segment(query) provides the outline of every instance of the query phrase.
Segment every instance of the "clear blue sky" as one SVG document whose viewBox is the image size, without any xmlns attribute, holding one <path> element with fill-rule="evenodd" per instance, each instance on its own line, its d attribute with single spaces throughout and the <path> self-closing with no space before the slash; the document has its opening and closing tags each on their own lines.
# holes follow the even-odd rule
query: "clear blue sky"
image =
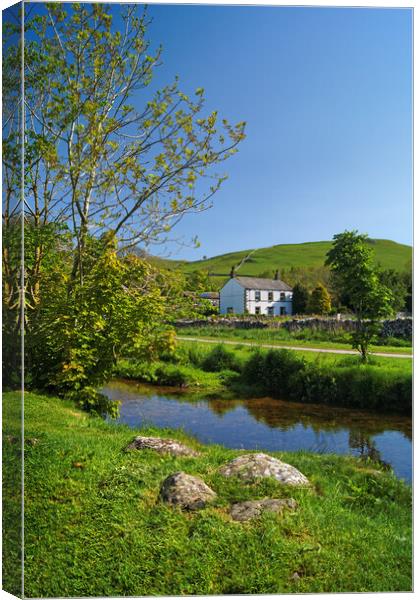
<svg viewBox="0 0 419 600">
<path fill-rule="evenodd" d="M 164 44 L 163 63 L 157 78 L 158 83 L 168 82 L 178 73 L 186 93 L 202 86 L 206 92 L 208 110 L 218 109 L 220 114 L 234 121 L 247 120 L 247 137 L 238 153 L 223 165 L 230 176 L 214 199 L 214 207 L 206 213 L 190 216 L 177 228 L 177 234 L 187 239 L 197 234 L 202 244 L 198 250 L 171 247 L 172 256 L 193 260 L 235 250 L 278 244 L 331 239 L 333 235 L 346 229 L 357 229 L 377 238 L 385 238 L 408 244 L 412 243 L 412 12 L 408 9 L 372 9 L 260 7 L 176 6 L 150 5 L 149 13 L 154 19 L 149 31 L 152 42 Z"/>
<path fill-rule="evenodd" d="M 201 248 L 178 246 L 150 248 L 153 253 L 194 260 L 227 252 L 285 243 L 326 240 L 346 229 L 356 229 L 375 238 L 385 238 L 408 244 L 412 241 L 412 10 L 408 9 L 175 5 L 149 5 L 149 14 L 153 19 L 148 34 L 153 47 L 163 44 L 163 65 L 157 69 L 153 89 L 170 83 L 176 74 L 180 76 L 180 88 L 191 94 L 199 87 L 205 88 L 207 113 L 215 109 L 231 122 L 247 121 L 247 137 L 237 154 L 220 166 L 220 170 L 230 176 L 215 197 L 213 208 L 204 213 L 188 216 L 176 228 L 173 235 L 187 242 L 197 234 Z M 151 89 L 138 95 L 138 108 L 151 97 Z M 112 9 L 117 17 L 121 7 L 115 5 Z"/>
</svg>

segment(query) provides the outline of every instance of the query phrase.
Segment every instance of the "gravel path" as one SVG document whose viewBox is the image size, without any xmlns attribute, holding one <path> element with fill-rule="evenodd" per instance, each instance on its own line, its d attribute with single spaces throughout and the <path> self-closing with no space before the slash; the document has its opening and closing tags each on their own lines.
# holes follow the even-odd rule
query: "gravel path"
<svg viewBox="0 0 419 600">
<path fill-rule="evenodd" d="M 190 337 L 177 336 L 177 339 L 184 341 L 191 341 L 205 343 L 211 343 L 216 344 L 220 343 L 233 345 L 256 346 L 260 348 L 279 349 L 285 349 L 297 351 L 301 351 L 325 353 L 349 355 L 356 355 L 360 353 L 355 350 L 331 349 L 322 348 L 300 347 L 282 345 L 264 344 L 256 342 L 245 342 L 238 340 L 237 341 L 218 339 L 209 339 Z M 389 353 L 371 352 L 370 354 L 374 356 L 383 357 L 412 359 L 413 355 L 393 353 Z"/>
</svg>

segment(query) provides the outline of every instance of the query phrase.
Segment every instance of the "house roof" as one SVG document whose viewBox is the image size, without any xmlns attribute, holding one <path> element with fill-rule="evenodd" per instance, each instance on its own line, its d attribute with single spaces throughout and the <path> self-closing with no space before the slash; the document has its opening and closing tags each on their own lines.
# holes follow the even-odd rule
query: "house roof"
<svg viewBox="0 0 419 600">
<path fill-rule="evenodd" d="M 219 292 L 204 292 L 200 294 L 200 297 L 206 299 L 219 299 Z"/>
<path fill-rule="evenodd" d="M 240 277 L 238 276 L 234 278 L 240 285 L 246 289 L 265 290 L 292 291 L 292 287 L 287 284 L 281 280 L 277 279 L 271 279 L 248 277 Z"/>
</svg>

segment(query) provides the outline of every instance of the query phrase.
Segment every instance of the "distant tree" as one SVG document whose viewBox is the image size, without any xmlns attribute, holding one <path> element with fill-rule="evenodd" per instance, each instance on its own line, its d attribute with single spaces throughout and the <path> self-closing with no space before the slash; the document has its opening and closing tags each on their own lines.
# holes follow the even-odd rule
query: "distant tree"
<svg viewBox="0 0 419 600">
<path fill-rule="evenodd" d="M 409 301 L 407 297 L 409 293 L 409 287 L 411 284 L 411 274 L 407 273 L 401 273 L 393 269 L 381 269 L 378 273 L 380 282 L 391 290 L 393 298 L 392 303 L 393 310 L 397 312 L 405 310 L 408 310 L 407 305 Z M 411 309 L 411 299 L 410 301 L 410 307 Z M 410 295 L 411 293 L 411 287 L 410 288 Z"/>
<path fill-rule="evenodd" d="M 309 289 L 313 289 L 319 281 L 328 288 L 330 287 L 330 269 L 322 265 L 320 266 L 293 266 L 287 269 L 282 269 L 280 278 L 291 286 L 293 286 L 300 283 Z"/>
<path fill-rule="evenodd" d="M 410 283 L 407 288 L 407 292 L 405 298 L 405 307 L 407 312 L 412 313 L 412 282 L 410 279 Z"/>
<path fill-rule="evenodd" d="M 309 301 L 308 306 L 309 311 L 314 314 L 326 314 L 330 312 L 331 308 L 331 297 L 326 287 L 320 283 L 319 283 L 315 289 L 311 293 Z"/>
<path fill-rule="evenodd" d="M 258 277 L 268 279 L 273 279 L 273 274 L 274 274 L 273 270 L 271 270 L 267 269 L 258 274 Z"/>
<path fill-rule="evenodd" d="M 302 314 L 306 313 L 309 299 L 309 292 L 306 286 L 301 283 L 296 283 L 293 289 L 293 296 L 292 300 L 293 308 L 293 314 Z"/>
<path fill-rule="evenodd" d="M 201 292 L 216 291 L 218 288 L 217 283 L 215 282 L 213 277 L 210 277 L 208 271 L 200 270 L 194 270 L 186 276 L 186 289 L 190 291 Z"/>
<path fill-rule="evenodd" d="M 393 312 L 392 305 L 393 300 L 391 290 L 380 282 L 373 260 L 373 250 L 367 243 L 367 236 L 360 234 L 356 231 L 346 231 L 333 237 L 334 241 L 332 247 L 327 254 L 326 265 L 330 266 L 335 287 L 341 294 L 345 294 L 349 298 L 350 308 L 354 311 L 357 321 L 357 329 L 352 335 L 352 345 L 359 351 L 364 362 L 368 361 L 368 346 L 379 331 L 378 319 L 389 315 Z"/>
<path fill-rule="evenodd" d="M 187 290 L 193 291 L 200 292 L 208 291 L 209 280 L 208 273 L 202 270 L 195 270 L 188 274 L 187 275 L 186 282 L 187 286 Z"/>
</svg>

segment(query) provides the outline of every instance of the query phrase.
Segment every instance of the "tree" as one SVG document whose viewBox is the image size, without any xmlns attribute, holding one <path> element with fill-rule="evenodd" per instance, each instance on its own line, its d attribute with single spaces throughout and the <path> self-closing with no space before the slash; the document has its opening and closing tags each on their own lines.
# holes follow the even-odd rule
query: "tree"
<svg viewBox="0 0 419 600">
<path fill-rule="evenodd" d="M 224 119 L 221 132 L 217 130 L 218 115 L 216 110 L 201 116 L 204 106 L 204 90 L 198 87 L 193 100 L 179 89 L 178 79 L 149 96 L 149 101 L 138 107 L 139 91 L 143 99 L 161 59 L 161 47 L 152 54 L 147 36 L 148 18 L 145 10 L 139 15 L 137 5 L 110 8 L 100 4 L 72 4 L 53 3 L 45 5 L 46 14 L 37 14 L 27 21 L 26 30 L 31 32 L 24 51 L 27 62 L 25 81 L 26 129 L 25 135 L 27 176 L 26 181 L 27 211 L 36 223 L 63 219 L 69 223 L 76 247 L 71 278 L 83 280 L 87 235 L 99 236 L 111 230 L 121 246 L 146 245 L 167 239 L 170 230 L 186 213 L 205 210 L 226 176 L 214 172 L 213 167 L 231 156 L 244 136 L 244 122 L 232 126 Z M 196 183 L 205 176 L 213 181 L 206 189 Z"/>
<path fill-rule="evenodd" d="M 191 291 L 200 292 L 204 292 L 212 290 L 210 279 L 207 271 L 201 270 L 195 270 L 187 274 L 187 289 Z"/>
<path fill-rule="evenodd" d="M 56 325 L 58 315 L 67 315 L 68 323 L 79 324 L 85 320 L 77 311 L 91 292 L 93 305 L 88 304 L 86 312 L 93 315 L 85 329 L 91 333 L 89 352 L 115 360 L 113 333 L 106 336 L 94 333 L 89 323 L 100 323 L 99 312 L 106 314 L 110 304 L 118 305 L 140 323 L 148 313 L 136 294 L 143 287 L 163 283 L 156 270 L 135 265 L 138 271 L 136 276 L 117 252 L 140 245 L 147 249 L 150 244 L 168 241 L 172 229 L 186 213 L 204 211 L 211 206 L 212 198 L 227 177 L 215 169 L 233 154 L 244 137 L 244 121 L 232 126 L 224 118 L 219 126 L 218 111 L 204 112 L 204 90 L 198 87 L 191 98 L 180 90 L 178 78 L 160 90 L 151 92 L 154 71 L 160 65 L 161 47 L 152 52 L 147 35 L 149 20 L 146 10 L 131 4 L 109 7 L 94 3 L 32 5 L 25 19 L 24 126 L 25 156 L 24 192 L 25 202 L 25 286 L 20 285 L 19 206 L 21 175 L 19 170 L 22 122 L 20 76 L 22 47 L 19 26 L 8 25 L 4 44 L 3 67 L 4 122 L 3 169 L 5 183 L 3 265 L 5 275 L 3 299 L 9 340 L 19 328 L 21 297 L 25 298 L 26 365 L 35 364 L 35 357 L 42 359 L 42 339 L 49 353 L 51 370 L 43 373 L 58 384 L 53 365 L 64 364 L 61 352 L 78 353 L 80 369 L 92 374 L 93 367 L 104 376 L 109 373 L 109 362 L 104 369 L 85 353 L 79 352 L 76 334 L 63 341 L 59 326 L 55 334 L 46 324 L 45 315 Z M 96 267 L 107 262 L 118 267 L 99 277 Z M 50 264 L 51 244 L 55 247 L 60 266 Z M 154 347 L 144 327 L 140 332 L 149 351 Z M 115 277 L 116 289 L 109 293 L 107 277 Z M 166 313 L 157 311 L 150 323 L 163 318 Z M 71 248 L 64 261 L 60 246 Z M 97 293 L 94 293 L 93 274 L 97 277 Z M 125 339 L 134 341 L 128 330 Z M 62 342 L 61 346 L 54 343 L 54 336 Z M 140 342 L 137 338 L 134 347 L 138 350 Z M 18 43 L 9 43 L 15 35 Z M 117 274 L 126 273 L 125 280 Z"/>
<path fill-rule="evenodd" d="M 411 312 L 408 307 L 409 299 L 408 300 L 409 290 L 409 286 L 411 286 L 411 275 L 407 272 L 401 273 L 392 269 L 379 269 L 378 274 L 380 282 L 391 290 L 393 299 L 392 302 L 393 310 L 396 312 L 407 310 Z M 411 287 L 410 292 L 411 294 Z"/>
<path fill-rule="evenodd" d="M 62 254 L 63 263 L 55 262 L 42 278 L 44 292 L 40 310 L 35 312 L 32 318 L 31 329 L 25 345 L 26 355 L 26 375 L 31 385 L 73 399 L 85 408 L 102 412 L 112 412 L 113 406 L 97 390 L 111 375 L 116 361 L 122 357 L 134 357 L 138 359 L 150 359 L 157 356 L 160 351 L 169 351 L 173 344 L 172 329 L 164 324 L 166 303 L 152 266 L 135 256 L 118 257 L 115 244 L 102 251 L 96 240 L 88 239 L 87 243 L 90 247 L 90 256 L 86 263 L 86 272 L 83 285 L 76 284 L 71 297 L 67 292 L 68 280 L 71 274 L 71 265 Z"/>
<path fill-rule="evenodd" d="M 308 306 L 309 311 L 314 314 L 326 314 L 330 312 L 331 308 L 331 298 L 329 293 L 326 287 L 320 283 L 319 283 L 315 289 L 311 293 L 309 301 Z"/>
<path fill-rule="evenodd" d="M 337 290 L 349 298 L 350 306 L 355 314 L 357 322 L 356 330 L 352 335 L 352 344 L 361 354 L 362 359 L 365 363 L 368 358 L 368 348 L 371 341 L 379 332 L 378 320 L 392 313 L 392 295 L 390 289 L 381 283 L 373 263 L 372 250 L 367 244 L 367 236 L 360 234 L 356 231 L 346 231 L 333 237 L 334 241 L 332 247 L 327 254 L 326 263 L 331 269 L 333 282 Z"/>
<path fill-rule="evenodd" d="M 293 289 L 292 303 L 293 307 L 293 314 L 304 314 L 307 309 L 309 298 L 309 292 L 307 288 L 301 283 L 297 282 Z"/>
</svg>

